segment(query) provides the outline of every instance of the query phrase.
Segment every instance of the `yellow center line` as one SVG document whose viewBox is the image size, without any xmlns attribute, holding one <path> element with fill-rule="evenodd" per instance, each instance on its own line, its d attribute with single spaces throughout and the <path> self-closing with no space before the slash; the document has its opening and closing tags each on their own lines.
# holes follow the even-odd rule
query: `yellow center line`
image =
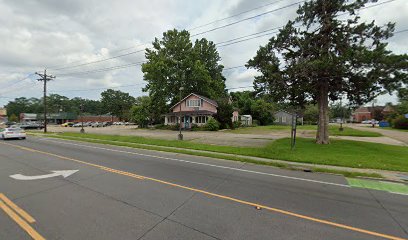
<svg viewBox="0 0 408 240">
<path fill-rule="evenodd" d="M 25 211 L 18 206 L 8 198 L 2 193 L 0 193 L 0 199 L 11 208 L 21 216 L 28 222 L 30 223 L 34 223 L 35 221 L 36 220 Z"/>
<path fill-rule="evenodd" d="M 17 214 L 10 208 L 1 200 L 0 201 L 0 208 L 11 218 L 24 230 L 35 240 L 44 240 L 46 239 L 42 236 L 26 222 Z"/>
<path fill-rule="evenodd" d="M 366 234 L 387 239 L 396 240 L 407 240 L 407 239 L 385 234 L 354 227 L 326 220 L 316 218 L 292 212 L 255 203 L 223 195 L 210 192 L 203 190 L 185 186 L 169 182 L 154 178 L 138 175 L 132 173 L 114 169 L 106 167 L 101 165 L 93 164 L 83 161 L 59 155 L 48 152 L 43 151 L 7 143 L 0 143 L 3 144 L 8 145 L 28 151 L 56 157 L 61 159 L 68 160 L 96 167 L 100 169 L 119 174 L 141 179 L 149 180 L 163 184 L 196 192 L 206 195 L 223 199 L 255 207 L 260 208 L 290 216 L 315 222 L 348 230 Z"/>
</svg>

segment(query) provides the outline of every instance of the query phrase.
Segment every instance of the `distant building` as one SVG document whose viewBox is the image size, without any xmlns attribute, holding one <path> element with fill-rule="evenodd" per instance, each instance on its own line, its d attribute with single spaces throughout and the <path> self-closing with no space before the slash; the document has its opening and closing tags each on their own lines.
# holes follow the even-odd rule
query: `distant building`
<svg viewBox="0 0 408 240">
<path fill-rule="evenodd" d="M 217 102 L 208 98 L 194 93 L 190 93 L 190 94 L 174 105 L 170 108 L 170 112 L 165 115 L 165 125 L 178 125 L 180 116 L 181 118 L 181 127 L 185 129 L 190 129 L 194 123 L 199 126 L 207 124 L 208 119 L 216 114 L 218 105 Z"/>
<path fill-rule="evenodd" d="M 58 113 L 48 113 L 47 116 L 47 123 L 52 124 L 61 124 L 66 122 L 70 122 L 74 121 L 77 117 L 77 114 L 68 112 L 62 112 Z M 29 122 L 44 121 L 44 114 L 28 113 L 21 113 L 20 116 L 20 122 Z"/>
<path fill-rule="evenodd" d="M 283 125 L 291 125 L 292 123 L 293 114 L 289 112 L 282 110 L 280 110 L 274 113 L 274 124 Z M 300 121 L 303 126 L 303 117 L 299 117 L 298 115 L 297 120 L 298 121 Z"/>
<path fill-rule="evenodd" d="M 252 116 L 250 115 L 239 115 L 238 109 L 233 112 L 232 118 L 232 122 L 236 122 L 240 121 L 241 122 L 241 126 L 251 126 L 253 121 L 252 120 Z"/>
<path fill-rule="evenodd" d="M 21 122 L 33 122 L 38 121 L 37 114 L 35 113 L 20 113 L 20 114 L 19 118 Z"/>
<path fill-rule="evenodd" d="M 356 122 L 361 122 L 367 120 L 375 119 L 376 117 L 378 118 L 378 114 L 383 116 L 382 118 L 394 112 L 394 110 L 392 106 L 388 105 L 386 106 L 379 106 L 371 107 L 361 106 L 355 110 L 352 114 L 353 121 Z M 382 119 L 376 119 L 377 120 L 384 120 Z"/>
<path fill-rule="evenodd" d="M 253 122 L 252 120 L 252 116 L 250 115 L 240 115 L 241 123 L 242 126 L 252 126 Z"/>
<path fill-rule="evenodd" d="M 87 115 L 81 116 L 75 113 L 69 112 L 62 112 L 58 113 L 51 113 L 47 114 L 47 122 L 50 124 L 62 124 L 66 122 L 82 122 L 80 121 L 89 122 L 115 122 L 119 121 L 119 118 L 115 116 L 104 114 L 106 115 Z M 45 115 L 41 114 L 29 113 L 21 113 L 20 116 L 20 121 L 23 122 L 30 122 L 43 121 Z"/>
<path fill-rule="evenodd" d="M 7 109 L 5 108 L 0 108 L 0 122 L 7 122 Z"/>
</svg>

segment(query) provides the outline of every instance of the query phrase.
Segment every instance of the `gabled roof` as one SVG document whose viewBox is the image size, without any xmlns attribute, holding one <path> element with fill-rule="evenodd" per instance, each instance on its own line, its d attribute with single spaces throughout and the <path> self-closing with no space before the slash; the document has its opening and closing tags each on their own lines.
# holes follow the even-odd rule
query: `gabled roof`
<svg viewBox="0 0 408 240">
<path fill-rule="evenodd" d="M 180 103 L 182 102 L 192 95 L 194 95 L 199 98 L 203 100 L 216 107 L 218 107 L 218 106 L 217 102 L 213 100 L 208 98 L 194 93 L 191 93 L 188 95 L 180 101 L 178 102 L 169 109 L 171 110 Z"/>
</svg>

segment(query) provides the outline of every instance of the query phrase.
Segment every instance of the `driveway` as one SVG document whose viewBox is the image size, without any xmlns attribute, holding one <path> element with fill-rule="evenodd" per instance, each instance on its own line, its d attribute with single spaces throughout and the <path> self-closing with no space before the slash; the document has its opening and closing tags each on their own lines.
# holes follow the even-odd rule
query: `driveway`
<svg viewBox="0 0 408 240">
<path fill-rule="evenodd" d="M 360 130 L 376 132 L 380 133 L 386 137 L 388 137 L 392 139 L 394 139 L 401 142 L 405 144 L 405 146 L 408 146 L 408 132 L 393 130 L 383 129 L 377 126 L 378 127 L 372 128 L 368 126 L 370 125 L 364 124 L 349 124 L 346 126 Z"/>
</svg>

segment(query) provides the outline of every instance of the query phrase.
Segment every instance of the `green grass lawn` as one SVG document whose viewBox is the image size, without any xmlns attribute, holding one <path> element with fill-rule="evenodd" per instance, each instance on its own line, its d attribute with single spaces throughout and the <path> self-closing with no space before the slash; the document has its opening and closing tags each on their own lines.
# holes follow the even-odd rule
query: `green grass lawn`
<svg viewBox="0 0 408 240">
<path fill-rule="evenodd" d="M 295 150 L 290 151 L 290 139 L 287 138 L 274 141 L 266 146 L 257 148 L 251 147 L 241 147 L 223 146 L 203 144 L 186 141 L 168 140 L 164 140 L 131 136 L 100 135 L 96 134 L 64 133 L 54 135 L 61 137 L 79 137 L 94 141 L 100 140 L 115 141 L 114 145 L 118 145 L 134 147 L 148 148 L 137 144 L 146 144 L 158 146 L 176 147 L 186 149 L 204 150 L 219 153 L 225 153 L 266 158 L 280 160 L 338 166 L 358 168 L 367 168 L 389 170 L 408 172 L 408 147 L 387 145 L 383 144 L 342 140 L 331 140 L 331 144 L 327 145 L 319 145 L 315 144 L 313 139 L 298 138 Z M 185 153 L 182 151 L 174 151 L 170 149 L 164 151 L 180 152 Z M 201 155 L 199 152 L 194 155 Z"/>
<path fill-rule="evenodd" d="M 248 127 L 242 128 L 227 131 L 231 133 L 244 134 L 264 134 L 273 133 L 277 131 L 286 131 L 290 132 L 291 128 L 290 126 L 282 125 L 271 125 L 267 126 Z M 339 131 L 339 126 L 329 125 L 329 134 L 332 136 L 344 136 L 367 137 L 377 137 L 382 136 L 382 134 L 375 132 L 359 130 L 347 127 L 344 127 L 343 131 Z M 316 125 L 299 125 L 296 130 L 309 130 L 314 132 L 318 129 Z"/>
</svg>

